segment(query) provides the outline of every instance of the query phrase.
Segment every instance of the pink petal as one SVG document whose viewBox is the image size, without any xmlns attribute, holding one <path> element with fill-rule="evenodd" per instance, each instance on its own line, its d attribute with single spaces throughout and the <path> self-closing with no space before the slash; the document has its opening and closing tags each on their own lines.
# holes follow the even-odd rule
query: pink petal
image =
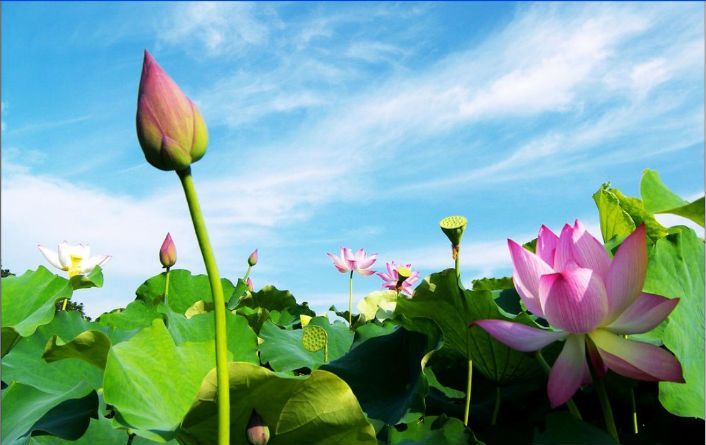
<svg viewBox="0 0 706 445">
<path fill-rule="evenodd" d="M 640 295 L 647 271 L 647 253 L 645 227 L 643 223 L 632 234 L 625 239 L 619 248 L 612 262 L 606 278 L 606 289 L 608 294 L 609 312 L 606 321 L 610 322 L 619 316 Z"/>
<path fill-rule="evenodd" d="M 352 251 L 348 248 L 342 248 L 341 251 L 341 258 L 346 261 L 347 266 L 347 270 L 355 270 L 357 267 L 357 262 L 356 264 L 355 256 Z"/>
<path fill-rule="evenodd" d="M 366 269 L 372 266 L 376 261 L 377 254 L 373 254 L 363 259 L 358 262 L 358 268 L 361 269 Z"/>
<path fill-rule="evenodd" d="M 573 256 L 579 267 L 591 269 L 597 272 L 602 278 L 606 278 L 611 262 L 610 256 L 601 242 L 590 234 L 583 226 L 578 219 L 576 219 L 572 237 L 573 251 Z"/>
<path fill-rule="evenodd" d="M 585 373 L 587 365 L 585 355 L 585 339 L 583 335 L 569 335 L 559 356 L 550 371 L 547 389 L 551 407 L 554 408 L 568 401 L 575 393 L 584 381 L 586 377 Z"/>
<path fill-rule="evenodd" d="M 536 351 L 559 339 L 566 337 L 568 333 L 544 330 L 518 323 L 502 320 L 488 319 L 475 321 L 471 326 L 478 325 L 500 342 L 515 350 L 526 352 Z"/>
<path fill-rule="evenodd" d="M 608 309 L 606 291 L 602 281 L 592 270 L 581 268 L 542 276 L 539 286 L 539 298 L 545 313 L 545 317 L 551 325 L 572 333 L 586 333 L 595 329 L 604 318 Z"/>
<path fill-rule="evenodd" d="M 610 369 L 624 376 L 641 380 L 684 382 L 681 366 L 674 356 L 669 352 L 654 345 L 625 339 L 603 329 L 599 329 L 589 334 L 596 345 L 603 360 Z"/>
<path fill-rule="evenodd" d="M 397 281 L 395 280 L 387 274 L 383 273 L 377 273 L 378 276 L 385 281 Z"/>
<path fill-rule="evenodd" d="M 555 254 L 559 239 L 557 235 L 544 225 L 542 225 L 537 238 L 536 249 L 537 255 L 546 263 L 550 266 L 553 266 L 554 262 Z"/>
<path fill-rule="evenodd" d="M 386 265 L 388 272 L 389 276 L 392 277 L 394 272 L 396 269 L 394 261 L 391 263 L 386 263 Z"/>
<path fill-rule="evenodd" d="M 375 271 L 370 269 L 363 269 L 357 268 L 359 269 L 356 269 L 358 273 L 364 276 L 369 276 L 375 274 Z"/>
<path fill-rule="evenodd" d="M 326 253 L 332 260 L 337 270 L 342 273 L 348 272 L 350 270 L 348 267 L 348 263 L 344 261 L 340 258 L 330 253 Z"/>
<path fill-rule="evenodd" d="M 614 321 L 605 327 L 606 329 L 617 334 L 634 334 L 643 333 L 652 330 L 664 320 L 672 311 L 679 302 L 679 298 L 670 299 L 654 294 L 643 293 Z"/>
<path fill-rule="evenodd" d="M 572 238 L 574 229 L 566 223 L 561 232 L 556 249 L 553 267 L 555 271 L 562 271 L 566 269 L 568 264 L 576 262 L 573 256 L 573 243 Z"/>
<path fill-rule="evenodd" d="M 511 255 L 514 267 L 513 278 L 514 284 L 522 299 L 529 311 L 540 316 L 544 314 L 538 300 L 539 280 L 542 275 L 553 273 L 553 269 L 537 256 L 533 254 L 512 240 L 508 240 L 508 245 Z"/>
</svg>

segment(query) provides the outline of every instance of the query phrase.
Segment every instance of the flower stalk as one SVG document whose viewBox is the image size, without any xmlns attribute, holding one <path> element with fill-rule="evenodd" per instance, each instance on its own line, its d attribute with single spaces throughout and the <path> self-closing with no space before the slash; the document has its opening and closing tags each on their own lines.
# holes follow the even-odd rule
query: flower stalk
<svg viewBox="0 0 706 445">
<path fill-rule="evenodd" d="M 349 325 L 350 329 L 353 329 L 352 324 L 352 307 L 353 285 L 353 270 L 350 271 L 349 280 L 349 294 L 348 317 Z"/>
<path fill-rule="evenodd" d="M 608 433 L 619 443 L 619 439 L 612 410 L 603 378 L 598 378 L 593 372 L 594 378 L 594 384 L 598 398 L 600 403 Z"/>
<path fill-rule="evenodd" d="M 177 171 L 182 184 L 186 198 L 199 245 L 205 264 L 213 296 L 215 321 L 216 341 L 217 398 L 218 408 L 218 445 L 228 445 L 230 441 L 230 423 L 229 376 L 227 366 L 227 334 L 224 296 L 219 273 L 196 192 L 190 168 Z"/>
<path fill-rule="evenodd" d="M 497 418 L 500 410 L 501 400 L 501 393 L 500 386 L 496 386 L 496 394 L 494 407 L 491 420 L 491 425 L 494 426 L 497 424 Z"/>
</svg>

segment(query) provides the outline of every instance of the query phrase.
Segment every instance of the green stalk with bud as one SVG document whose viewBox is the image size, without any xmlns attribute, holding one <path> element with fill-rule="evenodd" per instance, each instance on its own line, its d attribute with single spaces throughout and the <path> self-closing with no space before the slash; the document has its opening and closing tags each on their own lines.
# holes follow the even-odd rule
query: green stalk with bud
<svg viewBox="0 0 706 445">
<path fill-rule="evenodd" d="M 182 184 L 192 221 L 209 279 L 214 304 L 217 384 L 218 424 L 218 445 L 230 445 L 230 421 L 229 378 L 227 366 L 227 333 L 225 313 L 226 309 L 221 280 L 198 199 L 191 171 L 191 164 L 199 160 L 205 153 L 208 142 L 208 132 L 204 121 L 196 105 L 186 97 L 179 87 L 157 63 L 146 50 L 138 94 L 138 106 L 136 120 L 138 138 L 146 159 L 152 165 L 160 170 L 176 172 Z"/>
</svg>

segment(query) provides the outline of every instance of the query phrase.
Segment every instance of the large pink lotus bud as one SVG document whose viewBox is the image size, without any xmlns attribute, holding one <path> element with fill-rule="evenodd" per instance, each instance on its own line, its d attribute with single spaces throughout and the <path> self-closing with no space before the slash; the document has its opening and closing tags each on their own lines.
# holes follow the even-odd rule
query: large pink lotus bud
<svg viewBox="0 0 706 445">
<path fill-rule="evenodd" d="M 174 243 L 169 233 L 166 236 L 160 249 L 159 255 L 160 261 L 163 266 L 168 269 L 175 265 L 176 261 L 176 248 Z"/>
<path fill-rule="evenodd" d="M 252 445 L 267 445 L 270 438 L 270 432 L 268 427 L 255 410 L 253 410 L 247 426 L 247 436 L 248 442 Z"/>
<path fill-rule="evenodd" d="M 138 138 L 147 161 L 153 166 L 162 170 L 184 170 L 204 155 L 208 141 L 207 129 L 199 110 L 146 50 L 145 52 L 138 96 L 138 104 L 136 120 Z"/>
</svg>

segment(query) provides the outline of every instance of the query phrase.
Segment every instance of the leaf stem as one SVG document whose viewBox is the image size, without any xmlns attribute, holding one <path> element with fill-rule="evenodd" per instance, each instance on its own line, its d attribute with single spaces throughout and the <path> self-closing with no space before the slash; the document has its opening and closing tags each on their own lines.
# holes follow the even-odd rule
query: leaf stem
<svg viewBox="0 0 706 445">
<path fill-rule="evenodd" d="M 610 435 L 619 443 L 619 439 L 610 403 L 605 386 L 604 380 L 601 378 L 597 378 L 594 373 L 593 379 L 596 392 L 600 403 L 607 429 Z"/>
<path fill-rule="evenodd" d="M 582 420 L 582 417 L 578 408 L 574 402 L 573 399 L 569 399 L 566 404 L 571 414 L 578 420 Z M 548 364 L 541 353 L 541 349 L 535 352 L 535 356 L 543 369 L 548 376 L 550 372 L 550 368 Z"/>
<path fill-rule="evenodd" d="M 637 408 L 634 389 L 632 387 L 630 390 L 631 405 L 632 411 L 633 428 L 634 432 L 635 435 L 639 434 L 639 427 L 637 413 Z"/>
<path fill-rule="evenodd" d="M 353 329 L 352 322 L 352 311 L 353 283 L 353 271 L 350 271 L 349 282 L 349 317 L 348 315 L 349 326 L 351 330 Z"/>
<path fill-rule="evenodd" d="M 495 426 L 497 422 L 497 418 L 500 410 L 501 400 L 501 393 L 500 386 L 496 386 L 496 396 L 494 408 L 491 421 L 491 425 Z"/>
<path fill-rule="evenodd" d="M 62 311 L 66 311 L 68 300 L 68 298 L 65 298 L 63 301 L 62 307 Z"/>
<path fill-rule="evenodd" d="M 468 359 L 468 365 L 467 382 L 465 403 L 464 418 L 464 425 L 468 426 L 470 410 L 471 395 L 472 381 L 472 371 L 473 369 L 472 360 Z"/>
<path fill-rule="evenodd" d="M 214 303 L 216 356 L 218 417 L 218 445 L 230 445 L 230 422 L 229 379 L 227 357 L 227 332 L 225 312 L 225 304 L 222 286 L 217 266 L 210 242 L 191 173 L 192 169 L 188 168 L 177 172 L 182 184 L 199 245 L 204 261 L 208 275 Z"/>
<path fill-rule="evenodd" d="M 242 279 L 245 283 L 246 282 L 248 278 L 251 271 L 252 266 L 250 265 L 249 264 L 245 274 L 244 275 Z"/>
</svg>

